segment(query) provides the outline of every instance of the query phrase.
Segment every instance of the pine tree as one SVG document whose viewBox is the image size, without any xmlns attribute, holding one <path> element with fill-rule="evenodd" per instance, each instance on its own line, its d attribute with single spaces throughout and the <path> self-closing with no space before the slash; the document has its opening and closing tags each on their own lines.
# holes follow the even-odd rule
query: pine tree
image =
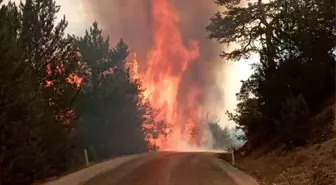
<svg viewBox="0 0 336 185">
<path fill-rule="evenodd" d="M 241 6 L 240 0 L 216 0 L 217 5 L 226 7 L 225 12 L 218 12 L 211 18 L 211 22 L 207 27 L 209 38 L 217 40 L 221 43 L 230 44 L 234 42 L 238 44 L 237 48 L 230 52 L 222 52 L 221 56 L 227 59 L 238 60 L 244 57 L 248 57 L 253 53 L 259 54 L 260 60 L 254 66 L 254 73 L 248 80 L 244 81 L 238 96 L 240 102 L 237 107 L 236 114 L 228 114 L 246 133 L 246 138 L 256 143 L 262 143 L 268 138 L 284 142 L 291 140 L 297 144 L 304 143 L 309 136 L 307 129 L 312 131 L 307 121 L 300 121 L 319 112 L 323 106 L 322 102 L 335 90 L 335 54 L 336 32 L 334 24 L 336 20 L 335 3 L 329 0 L 288 0 L 284 1 L 276 0 L 265 1 L 261 0 L 251 2 L 246 6 Z M 306 110 L 302 112 L 292 110 L 297 106 Z"/>
<path fill-rule="evenodd" d="M 129 50 L 127 44 L 121 39 L 117 45 L 111 49 L 109 43 L 109 39 L 104 39 L 101 28 L 100 30 L 96 21 L 91 28 L 86 32 L 84 37 L 77 38 L 77 45 L 80 51 L 85 66 L 89 74 L 84 85 L 84 93 L 81 99 L 82 105 L 82 109 L 81 113 L 83 116 L 77 125 L 80 134 L 83 141 L 83 146 L 90 151 L 89 155 L 97 160 L 101 160 L 113 156 L 117 155 L 141 152 L 146 150 L 146 145 L 142 131 L 142 125 L 145 113 L 141 109 L 140 95 L 141 86 L 138 80 L 132 81 L 128 71 L 125 65 Z"/>
<path fill-rule="evenodd" d="M 76 95 L 79 91 L 78 86 L 71 81 L 71 77 L 76 73 L 79 59 L 74 46 L 71 40 L 64 38 L 64 30 L 66 26 L 65 18 L 58 24 L 54 26 L 55 16 L 59 9 L 52 0 L 27 0 L 25 4 L 21 3 L 20 9 L 12 3 L 2 6 L 0 18 L 0 51 L 1 79 L 0 94 L 1 113 L 0 128 L 1 136 L 0 143 L 1 147 L 0 159 L 1 167 L 0 180 L 1 184 L 29 184 L 35 181 L 62 173 L 69 168 L 73 161 L 72 146 L 73 142 L 70 137 L 70 127 L 75 117 L 75 110 L 72 104 Z"/>
<path fill-rule="evenodd" d="M 14 4 L 11 3 L 7 5 L 2 5 L 0 12 L 0 63 L 0 112 L 0 163 L 1 168 L 0 179 L 0 184 L 7 184 L 11 182 L 16 182 L 19 184 L 31 180 L 25 176 L 22 177 L 21 182 L 17 182 L 20 174 L 17 170 L 20 161 L 19 157 L 26 139 L 29 128 L 32 124 L 28 123 L 29 115 L 28 109 L 29 103 L 27 100 L 29 93 L 29 87 L 25 84 L 28 70 L 26 65 L 22 61 L 22 56 L 18 55 L 21 51 L 17 41 L 18 33 L 20 26 L 20 12 Z"/>
</svg>

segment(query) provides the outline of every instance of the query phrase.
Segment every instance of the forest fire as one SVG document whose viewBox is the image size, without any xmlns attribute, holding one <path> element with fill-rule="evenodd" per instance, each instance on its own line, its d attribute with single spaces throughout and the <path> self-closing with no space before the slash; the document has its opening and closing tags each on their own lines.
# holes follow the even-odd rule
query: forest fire
<svg viewBox="0 0 336 185">
<path fill-rule="evenodd" d="M 105 33 L 109 35 L 113 44 L 122 37 L 130 47 L 132 52 L 128 61 L 134 78 L 139 78 L 145 90 L 143 94 L 144 99 L 150 102 L 151 106 L 159 111 L 153 127 L 166 129 L 169 134 L 165 133 L 147 137 L 151 144 L 156 146 L 161 150 L 173 149 L 180 150 L 200 147 L 204 142 L 206 129 L 205 116 L 209 110 L 208 95 L 215 99 L 211 106 L 220 104 L 222 100 L 220 89 L 213 88 L 217 82 L 212 72 L 217 64 L 213 63 L 219 52 L 219 48 L 207 40 L 207 34 L 204 28 L 213 12 L 214 8 L 213 4 L 206 0 L 110 0 L 101 0 L 99 4 L 92 0 L 85 0 L 86 6 L 102 26 Z M 211 94 L 206 90 L 212 87 Z M 111 7 L 115 7 L 115 11 L 110 11 Z"/>
<path fill-rule="evenodd" d="M 183 105 L 189 112 L 186 114 L 182 112 L 179 103 L 177 99 L 179 87 L 183 76 L 190 63 L 199 56 L 199 47 L 197 41 L 190 41 L 188 48 L 184 46 L 181 34 L 178 29 L 177 24 L 178 18 L 178 14 L 169 1 L 165 0 L 155 0 L 151 1 L 153 22 L 152 26 L 154 41 L 153 47 L 148 53 L 148 57 L 146 62 L 147 68 L 142 72 L 132 74 L 137 76 L 139 74 L 143 85 L 145 89 L 144 98 L 149 101 L 154 108 L 160 110 L 160 112 L 155 121 L 160 124 L 162 119 L 167 126 L 172 131 L 168 137 L 159 134 L 156 139 L 148 138 L 152 145 L 157 145 L 158 149 L 173 148 L 177 148 L 180 141 L 187 142 L 190 144 L 196 144 L 196 138 L 190 138 L 191 134 L 195 137 L 196 133 L 190 134 L 197 126 L 194 116 L 198 116 L 192 105 L 197 95 L 198 90 L 196 86 L 190 86 L 191 93 L 187 95 L 187 104 Z M 137 60 L 133 60 L 133 65 L 135 69 L 138 65 Z"/>
<path fill-rule="evenodd" d="M 176 143 L 182 139 L 182 133 L 184 130 L 181 125 L 180 121 L 187 121 L 177 109 L 178 109 L 177 95 L 180 82 L 183 75 L 190 62 L 200 55 L 199 54 L 198 43 L 194 41 L 189 42 L 189 48 L 185 48 L 182 42 L 181 35 L 176 25 L 176 23 L 178 16 L 170 3 L 166 0 L 154 0 L 152 3 L 152 9 L 154 41 L 153 49 L 149 53 L 147 63 L 148 67 L 142 79 L 144 87 L 146 88 L 145 94 L 145 98 L 148 98 L 154 108 L 160 109 L 161 112 L 158 118 L 163 120 L 170 124 L 173 132 L 170 138 L 169 137 L 165 144 L 163 136 L 159 136 L 157 144 L 162 145 L 158 148 L 175 147 Z"/>
<path fill-rule="evenodd" d="M 64 66 L 61 62 L 61 64 L 57 65 L 53 71 L 52 68 L 50 64 L 46 65 L 47 71 L 47 77 L 52 79 L 45 80 L 44 84 L 43 84 L 45 88 L 53 88 L 54 91 L 61 94 L 64 90 L 61 88 L 57 87 L 57 84 L 55 87 L 55 79 L 53 79 L 53 75 L 64 75 L 65 71 Z M 62 121 L 64 125 L 69 125 L 71 120 L 75 117 L 75 112 L 73 108 L 69 108 L 71 109 L 64 110 L 56 116 L 57 119 Z M 79 74 L 74 73 L 70 73 L 66 78 L 66 82 L 72 85 L 76 85 L 76 88 L 80 89 L 83 83 L 83 78 L 78 75 Z M 48 99 L 49 103 L 49 107 L 57 107 L 57 103 L 51 98 Z"/>
<path fill-rule="evenodd" d="M 82 84 L 83 80 L 83 78 L 78 76 L 77 74 L 73 73 L 72 73 L 67 77 L 67 81 L 68 83 L 76 85 L 77 88 L 80 88 Z"/>
<path fill-rule="evenodd" d="M 70 73 L 68 77 L 66 79 L 69 84 L 70 84 L 76 85 L 77 88 L 80 88 L 82 84 L 83 80 L 83 78 L 74 73 Z M 64 72 L 64 68 L 63 64 L 57 65 L 54 71 L 51 68 L 49 63 L 47 66 L 47 76 L 50 77 L 55 73 L 55 74 L 62 75 Z M 54 80 L 46 80 L 45 83 L 45 87 L 49 87 L 53 86 L 54 82 Z"/>
</svg>

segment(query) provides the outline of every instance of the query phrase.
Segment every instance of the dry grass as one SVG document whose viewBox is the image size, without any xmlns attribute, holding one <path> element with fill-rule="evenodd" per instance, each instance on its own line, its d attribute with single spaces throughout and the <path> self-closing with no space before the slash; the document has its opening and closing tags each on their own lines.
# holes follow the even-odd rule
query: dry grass
<svg viewBox="0 0 336 185">
<path fill-rule="evenodd" d="M 282 185 L 331 185 L 335 183 L 336 173 L 335 164 L 336 138 L 334 138 L 321 144 L 316 144 L 306 148 L 299 148 L 292 152 L 288 153 L 284 152 L 279 149 L 272 152 L 264 156 L 255 158 L 251 156 L 243 158 L 238 157 L 236 163 L 238 168 L 242 169 L 254 176 L 260 181 L 260 184 L 275 185 L 273 184 Z"/>
<path fill-rule="evenodd" d="M 333 105 L 331 110 L 329 107 L 314 119 L 327 121 L 331 124 L 325 128 L 330 134 L 325 135 L 325 132 L 316 132 L 319 134 L 324 133 L 317 139 L 312 139 L 314 144 L 301 148 L 297 148 L 293 151 L 287 152 L 280 148 L 278 148 L 266 154 L 262 154 L 265 149 L 263 148 L 259 148 L 247 156 L 246 157 L 238 156 L 236 158 L 236 166 L 258 179 L 261 185 L 331 185 L 336 184 L 336 139 L 335 132 L 336 124 L 335 119 L 330 120 L 324 118 L 330 118 L 330 112 L 334 118 L 335 110 L 335 106 Z M 222 155 L 221 158 L 228 161 L 232 159 L 227 155 Z"/>
</svg>

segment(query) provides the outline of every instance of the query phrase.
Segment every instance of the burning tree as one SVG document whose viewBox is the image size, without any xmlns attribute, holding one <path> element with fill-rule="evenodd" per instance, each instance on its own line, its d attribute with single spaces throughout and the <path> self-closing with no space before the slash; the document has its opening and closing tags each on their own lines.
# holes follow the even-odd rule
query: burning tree
<svg viewBox="0 0 336 185">
<path fill-rule="evenodd" d="M 79 59 L 72 39 L 64 37 L 64 31 L 67 25 L 66 19 L 62 19 L 59 23 L 55 23 L 55 17 L 59 7 L 51 0 L 27 0 L 25 4 L 21 3 L 20 8 L 12 3 L 2 6 L 0 10 L 0 76 L 0 113 L 0 164 L 1 168 L 0 179 L 0 184 L 30 184 L 36 180 L 59 174 L 72 165 L 73 160 L 71 132 L 69 128 L 77 116 L 73 102 L 79 92 L 78 86 L 68 79 L 81 74 L 77 72 Z"/>
<path fill-rule="evenodd" d="M 154 121 L 149 122 L 149 124 L 145 124 L 143 129 L 144 135 L 145 133 L 146 138 L 149 142 L 149 148 L 151 149 L 160 150 L 160 142 L 165 140 L 169 135 L 172 131 L 170 126 L 163 120 L 157 121 L 154 120 Z"/>
</svg>

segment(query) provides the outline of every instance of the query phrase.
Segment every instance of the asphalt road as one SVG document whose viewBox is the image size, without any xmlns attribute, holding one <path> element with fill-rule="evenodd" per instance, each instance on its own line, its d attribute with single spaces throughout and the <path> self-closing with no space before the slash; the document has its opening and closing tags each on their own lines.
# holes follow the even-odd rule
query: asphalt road
<svg viewBox="0 0 336 185">
<path fill-rule="evenodd" d="M 251 177 L 227 164 L 222 162 L 215 158 L 213 154 L 197 153 L 176 153 L 167 152 L 163 153 L 151 153 L 130 159 L 112 169 L 103 172 L 93 176 L 87 181 L 79 183 L 85 185 L 257 185 L 257 182 Z"/>
</svg>

